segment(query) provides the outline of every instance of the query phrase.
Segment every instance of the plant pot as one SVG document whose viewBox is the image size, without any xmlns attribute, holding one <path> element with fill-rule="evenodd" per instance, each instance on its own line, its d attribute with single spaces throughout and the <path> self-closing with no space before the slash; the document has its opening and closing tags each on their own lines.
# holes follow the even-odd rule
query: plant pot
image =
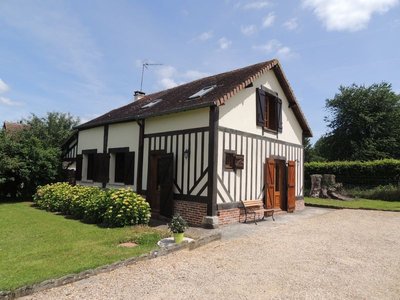
<svg viewBox="0 0 400 300">
<path fill-rule="evenodd" d="M 184 238 L 184 233 L 175 233 L 173 234 L 175 243 L 178 244 L 182 243 L 182 242 Z"/>
</svg>

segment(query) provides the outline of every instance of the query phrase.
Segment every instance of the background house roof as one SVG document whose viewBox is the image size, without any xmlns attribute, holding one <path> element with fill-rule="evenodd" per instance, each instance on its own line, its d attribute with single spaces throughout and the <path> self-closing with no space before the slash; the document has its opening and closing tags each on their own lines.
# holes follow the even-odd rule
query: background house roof
<svg viewBox="0 0 400 300">
<path fill-rule="evenodd" d="M 223 105 L 230 98 L 248 85 L 252 83 L 263 74 L 269 70 L 273 70 L 303 130 L 305 136 L 309 137 L 313 136 L 311 130 L 302 112 L 291 88 L 285 76 L 278 60 L 275 59 L 242 68 L 196 80 L 173 88 L 147 95 L 138 100 L 116 109 L 109 112 L 77 127 L 79 129 L 84 129 L 106 124 L 117 123 L 127 121 L 144 119 L 150 117 L 216 105 Z M 216 85 L 217 86 L 201 97 L 190 99 L 188 98 L 197 93 L 204 88 Z M 156 104 L 151 105 L 152 101 Z M 154 101 L 161 99 L 161 101 Z"/>
<path fill-rule="evenodd" d="M 4 122 L 3 124 L 3 128 L 6 132 L 7 133 L 13 133 L 18 132 L 22 130 L 27 127 L 27 125 L 20 123 L 8 122 Z"/>
</svg>

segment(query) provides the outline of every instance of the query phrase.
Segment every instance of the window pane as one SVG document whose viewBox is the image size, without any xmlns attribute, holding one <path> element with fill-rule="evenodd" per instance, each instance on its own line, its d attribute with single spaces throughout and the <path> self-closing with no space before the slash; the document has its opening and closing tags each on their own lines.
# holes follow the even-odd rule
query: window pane
<svg viewBox="0 0 400 300">
<path fill-rule="evenodd" d="M 87 167 L 87 180 L 93 180 L 94 176 L 94 153 L 89 153 L 88 155 L 87 153 L 87 158 L 88 162 Z"/>
<path fill-rule="evenodd" d="M 115 156 L 115 177 L 114 182 L 118 182 L 119 183 L 124 182 L 124 177 L 125 159 L 125 153 L 116 153 Z"/>
</svg>

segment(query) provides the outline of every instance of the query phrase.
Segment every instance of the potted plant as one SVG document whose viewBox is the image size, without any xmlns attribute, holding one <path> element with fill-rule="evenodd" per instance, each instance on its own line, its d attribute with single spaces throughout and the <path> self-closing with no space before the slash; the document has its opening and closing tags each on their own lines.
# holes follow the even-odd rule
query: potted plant
<svg viewBox="0 0 400 300">
<path fill-rule="evenodd" d="M 176 215 L 174 215 L 171 221 L 168 225 L 168 227 L 171 231 L 173 234 L 175 243 L 178 244 L 179 244 L 183 241 L 184 237 L 184 233 L 188 226 L 187 222 L 178 214 Z"/>
</svg>

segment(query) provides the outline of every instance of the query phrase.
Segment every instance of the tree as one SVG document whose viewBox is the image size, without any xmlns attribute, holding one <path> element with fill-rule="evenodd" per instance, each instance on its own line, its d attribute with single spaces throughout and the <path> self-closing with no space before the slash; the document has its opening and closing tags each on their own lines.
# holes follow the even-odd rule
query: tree
<svg viewBox="0 0 400 300">
<path fill-rule="evenodd" d="M 32 134 L 36 137 L 40 139 L 47 145 L 52 147 L 59 148 L 64 141 L 69 137 L 71 133 L 73 128 L 79 124 L 79 118 L 74 117 L 68 113 L 48 112 L 45 117 L 39 117 L 33 113 L 28 120 L 24 120 L 24 123 L 30 127 Z"/>
<path fill-rule="evenodd" d="M 0 197 L 9 197 L 14 199 L 20 197 L 30 197 L 35 191 L 37 186 L 60 180 L 62 178 L 61 151 L 60 147 L 62 143 L 71 133 L 72 127 L 78 124 L 78 120 L 69 114 L 50 112 L 45 118 L 40 118 L 33 114 L 30 119 L 22 121 L 27 125 L 23 130 L 10 134 L 1 129 L 0 134 Z"/>
<path fill-rule="evenodd" d="M 316 147 L 311 144 L 310 138 L 305 138 L 303 139 L 304 155 L 304 160 L 305 162 L 320 161 L 326 161 L 326 158 L 325 158 L 321 156 L 319 151 L 317 151 Z"/>
<path fill-rule="evenodd" d="M 400 96 L 393 92 L 390 84 L 384 82 L 380 84 L 374 84 L 368 87 L 360 86 L 354 84 L 348 87 L 341 86 L 339 89 L 340 93 L 336 94 L 334 98 L 326 100 L 326 108 L 331 114 L 324 119 L 331 130 L 316 143 L 316 152 L 330 160 L 370 160 L 388 158 L 400 158 L 400 114 Z"/>
</svg>

